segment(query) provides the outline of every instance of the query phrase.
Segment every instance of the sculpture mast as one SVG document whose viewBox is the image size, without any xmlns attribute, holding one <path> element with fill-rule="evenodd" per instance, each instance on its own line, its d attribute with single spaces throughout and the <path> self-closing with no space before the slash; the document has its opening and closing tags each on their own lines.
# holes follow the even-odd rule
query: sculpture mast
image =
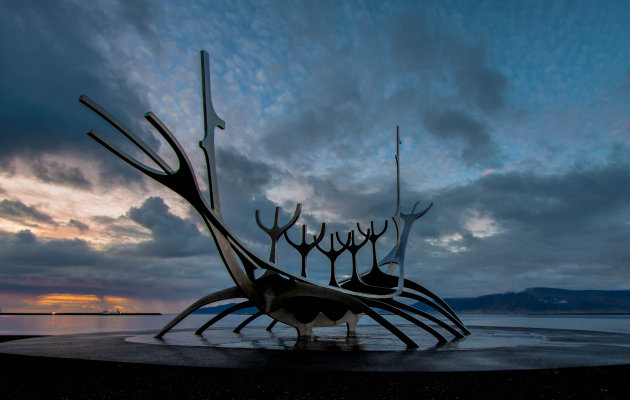
<svg viewBox="0 0 630 400">
<path fill-rule="evenodd" d="M 212 210 L 214 211 L 219 220 L 223 220 L 220 208 L 215 156 L 214 137 L 215 126 L 225 130 L 225 122 L 216 113 L 213 106 L 211 96 L 211 89 L 209 63 L 209 57 L 207 52 L 202 49 L 201 54 L 202 87 L 203 99 L 204 129 L 204 138 L 198 143 L 204 152 L 206 160 L 208 177 L 210 205 Z"/>
<path fill-rule="evenodd" d="M 396 229 L 396 244 L 393 250 L 393 256 L 390 260 L 390 265 L 388 269 L 388 273 L 393 273 L 395 266 L 394 261 L 399 267 L 399 274 L 397 291 L 402 293 L 404 284 L 404 263 L 395 258 L 401 246 L 400 229 L 400 221 L 401 217 L 400 208 L 400 173 L 399 146 L 401 143 L 399 135 L 399 127 L 397 124 L 396 129 L 396 153 L 395 157 L 396 165 L 397 194 L 396 207 L 396 211 L 393 218 Z"/>
<path fill-rule="evenodd" d="M 396 136 L 396 153 L 395 158 L 396 162 L 397 184 L 397 196 L 396 211 L 393 219 L 396 229 L 397 239 L 395 245 L 389 253 L 384 258 L 379 261 L 379 266 L 388 265 L 387 273 L 392 274 L 398 265 L 400 269 L 400 276 L 404 276 L 404 261 L 406 245 L 412 224 L 426 213 L 432 207 L 433 203 L 429 204 L 427 208 L 420 212 L 415 212 L 419 202 L 416 202 L 410 214 L 405 214 L 400 212 L 400 192 L 399 145 L 402 144 L 399 135 L 399 128 L 397 125 Z M 403 223 L 401 232 L 401 219 Z"/>
<path fill-rule="evenodd" d="M 397 194 L 396 209 L 394 217 L 395 227 L 396 225 L 397 239 L 398 244 L 400 240 L 399 228 L 400 218 L 400 181 L 399 158 L 399 146 L 401 143 L 399 136 L 399 127 L 397 124 L 396 129 L 396 153 L 395 157 L 396 167 L 396 174 Z"/>
</svg>

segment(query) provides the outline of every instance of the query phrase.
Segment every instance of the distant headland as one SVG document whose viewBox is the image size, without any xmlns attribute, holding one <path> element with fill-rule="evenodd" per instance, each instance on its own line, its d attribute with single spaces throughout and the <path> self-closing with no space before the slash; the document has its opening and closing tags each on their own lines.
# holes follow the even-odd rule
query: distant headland
<svg viewBox="0 0 630 400">
<path fill-rule="evenodd" d="M 630 290 L 570 290 L 539 287 L 526 289 L 520 292 L 510 292 L 466 298 L 449 298 L 445 299 L 452 308 L 458 312 L 489 313 L 512 313 L 535 314 L 545 314 L 549 315 L 558 314 L 586 315 L 591 314 L 630 314 Z M 420 304 L 415 304 L 417 308 L 422 308 Z"/>
<path fill-rule="evenodd" d="M 508 292 L 464 298 L 445 298 L 446 302 L 457 312 L 470 313 L 501 314 L 568 315 L 630 315 L 630 290 L 571 290 L 539 287 L 526 289 L 520 292 Z M 205 314 L 217 314 L 234 305 L 232 303 L 199 309 L 194 313 Z M 413 304 L 413 306 L 424 311 L 430 311 L 421 302 Z M 247 308 L 236 312 L 243 314 L 250 314 L 256 311 L 252 308 Z"/>
</svg>

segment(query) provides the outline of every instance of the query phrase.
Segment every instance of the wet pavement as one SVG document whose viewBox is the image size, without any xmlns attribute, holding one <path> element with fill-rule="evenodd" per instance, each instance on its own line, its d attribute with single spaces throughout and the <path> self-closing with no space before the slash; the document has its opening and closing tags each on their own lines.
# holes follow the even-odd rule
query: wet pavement
<svg viewBox="0 0 630 400">
<path fill-rule="evenodd" d="M 370 371 L 477 371 L 537 369 L 630 364 L 630 334 L 553 329 L 472 327 L 470 336 L 436 347 L 431 336 L 420 334 L 412 338 L 420 345 L 420 349 L 409 349 L 387 331 L 378 329 L 365 329 L 356 337 L 346 339 L 344 329 L 317 329 L 310 340 L 297 340 L 293 328 L 277 327 L 271 332 L 258 328 L 247 329 L 237 334 L 226 328 L 209 329 L 202 337 L 196 336 L 192 330 L 176 331 L 167 334 L 163 340 L 153 339 L 154 332 L 126 332 L 51 336 L 25 339 L 0 343 L 0 353 L 23 355 L 167 365 L 246 369 L 287 370 Z"/>
</svg>

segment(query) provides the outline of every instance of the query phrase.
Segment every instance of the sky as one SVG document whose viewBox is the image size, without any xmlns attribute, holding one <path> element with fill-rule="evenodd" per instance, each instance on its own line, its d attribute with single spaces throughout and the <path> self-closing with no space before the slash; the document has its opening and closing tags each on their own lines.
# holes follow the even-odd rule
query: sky
<svg viewBox="0 0 630 400">
<path fill-rule="evenodd" d="M 418 281 L 442 297 L 474 296 L 543 286 L 570 289 L 630 289 L 630 24 L 630 4 L 626 1 L 390 1 L 198 1 L 0 1 L 0 309 L 5 312 L 90 311 L 177 312 L 201 296 L 232 285 L 201 218 L 182 199 L 124 163 L 85 135 L 93 127 L 109 140 L 138 156 L 124 139 L 77 100 L 84 93 L 111 112 L 172 163 L 175 159 L 142 116 L 151 109 L 181 141 L 195 168 L 201 188 L 207 189 L 204 158 L 197 144 L 203 136 L 199 51 L 205 49 L 210 55 L 213 103 L 227 128 L 216 132 L 218 180 L 225 222 L 253 250 L 267 258 L 270 240 L 256 225 L 253 212 L 259 208 L 262 222 L 270 226 L 276 205 L 281 207 L 280 223 L 289 219 L 298 201 L 303 213 L 289 235 L 297 241 L 301 223 L 314 234 L 325 221 L 329 232 L 346 232 L 374 221 L 378 230 L 390 218 L 390 227 L 377 246 L 383 257 L 396 241 L 391 221 L 396 206 L 395 131 L 400 126 L 401 208 L 407 214 L 416 202 L 434 207 L 413 225 L 406 254 L 406 277 Z M 328 283 L 329 266 L 322 254 L 310 253 L 308 277 Z M 299 272 L 299 257 L 281 240 L 279 265 L 292 272 Z M 347 253 L 336 263 L 339 280 L 350 273 Z M 369 265 L 368 248 L 360 251 L 361 265 Z"/>
</svg>

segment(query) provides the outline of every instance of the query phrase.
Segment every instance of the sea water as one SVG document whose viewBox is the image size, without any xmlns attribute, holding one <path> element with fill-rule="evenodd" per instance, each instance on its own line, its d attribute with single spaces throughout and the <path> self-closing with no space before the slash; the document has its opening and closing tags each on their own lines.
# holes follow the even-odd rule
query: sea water
<svg viewBox="0 0 630 400">
<path fill-rule="evenodd" d="M 162 315 L 0 315 L 0 335 L 52 335 L 109 332 L 128 332 L 157 331 L 175 317 L 174 313 Z M 535 328 L 581 330 L 630 334 L 630 315 L 520 315 L 514 314 L 498 315 L 476 314 L 459 314 L 460 318 L 467 326 Z M 196 329 L 213 316 L 205 314 L 192 314 L 177 325 L 176 329 Z M 247 315 L 230 315 L 218 322 L 214 327 L 235 327 L 245 319 Z M 259 317 L 248 326 L 255 327 L 265 327 L 272 321 L 267 317 Z M 378 325 L 369 318 L 365 317 L 359 323 L 366 331 Z M 395 324 L 409 324 L 397 316 L 386 315 L 386 318 Z"/>
</svg>

